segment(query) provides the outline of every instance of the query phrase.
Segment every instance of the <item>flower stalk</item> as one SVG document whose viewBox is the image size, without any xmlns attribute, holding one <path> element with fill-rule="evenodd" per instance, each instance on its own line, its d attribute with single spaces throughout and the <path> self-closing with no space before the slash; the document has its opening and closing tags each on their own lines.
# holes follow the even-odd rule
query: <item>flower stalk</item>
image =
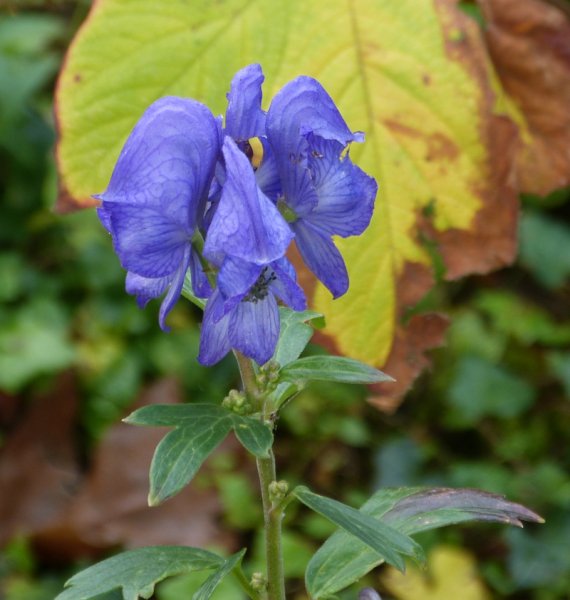
<svg viewBox="0 0 570 600">
<path fill-rule="evenodd" d="M 282 522 L 284 510 L 282 503 L 275 503 L 273 489 L 277 483 L 275 459 L 274 452 L 270 450 L 268 458 L 260 458 L 256 459 L 261 492 L 264 518 L 264 528 L 267 586 L 267 600 L 285 600 L 285 584 L 282 545 Z M 261 413 L 260 419 L 264 420 L 263 407 L 265 400 L 257 386 L 255 372 L 252 361 L 239 352 L 234 352 L 239 368 L 245 392 Z"/>
</svg>

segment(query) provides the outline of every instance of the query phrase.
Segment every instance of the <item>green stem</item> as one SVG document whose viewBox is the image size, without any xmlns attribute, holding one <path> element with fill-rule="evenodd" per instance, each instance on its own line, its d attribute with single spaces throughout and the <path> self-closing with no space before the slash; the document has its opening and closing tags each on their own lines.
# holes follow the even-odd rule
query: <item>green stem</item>
<svg viewBox="0 0 570 600">
<path fill-rule="evenodd" d="M 270 457 L 266 459 L 257 459 L 257 465 L 262 495 L 265 531 L 265 548 L 268 586 L 267 590 L 269 600 L 285 600 L 285 587 L 281 537 L 281 527 L 283 515 L 282 509 L 272 503 L 269 494 L 269 486 L 276 478 L 274 453 L 270 450 Z"/>
<path fill-rule="evenodd" d="M 243 571 L 239 565 L 238 567 L 234 569 L 233 574 L 237 579 L 242 588 L 252 600 L 262 600 L 260 595 L 251 585 Z"/>
<path fill-rule="evenodd" d="M 269 458 L 257 459 L 257 466 L 260 483 L 263 507 L 265 531 L 265 549 L 268 586 L 267 591 L 268 600 L 286 600 L 285 593 L 285 584 L 281 538 L 281 529 L 283 514 L 283 510 L 280 505 L 274 505 L 270 498 L 269 487 L 272 482 L 276 481 L 275 455 L 271 449 Z M 234 351 L 239 367 L 245 391 L 253 402 L 257 405 L 258 411 L 263 408 L 264 398 L 260 397 L 260 393 L 255 380 L 255 372 L 252 362 L 240 353 Z"/>
</svg>

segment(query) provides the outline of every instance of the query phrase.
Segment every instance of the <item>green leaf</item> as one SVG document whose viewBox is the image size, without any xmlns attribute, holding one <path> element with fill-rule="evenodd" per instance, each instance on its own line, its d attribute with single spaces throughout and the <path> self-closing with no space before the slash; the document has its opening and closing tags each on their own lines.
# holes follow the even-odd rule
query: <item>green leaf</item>
<svg viewBox="0 0 570 600">
<path fill-rule="evenodd" d="M 312 337 L 313 333 L 313 328 L 306 323 L 313 320 L 316 327 L 324 326 L 324 318 L 322 314 L 310 310 L 304 311 L 294 311 L 285 307 L 280 307 L 279 310 L 281 326 L 279 340 L 273 358 L 281 367 L 283 367 L 299 357 Z"/>
<path fill-rule="evenodd" d="M 149 599 L 153 596 L 155 584 L 168 577 L 189 572 L 217 568 L 224 566 L 224 560 L 215 554 L 198 548 L 175 546 L 159 546 L 138 549 L 125 552 L 96 564 L 75 575 L 66 582 L 66 588 L 55 600 L 88 600 L 122 588 L 123 600 Z"/>
<path fill-rule="evenodd" d="M 478 294 L 474 302 L 475 306 L 484 312 L 492 324 L 492 328 L 503 334 L 511 336 L 520 343 L 527 346 L 537 343 L 552 346 L 570 346 L 570 324 L 558 321 L 548 312 L 515 294 L 502 290 L 488 290 Z"/>
<path fill-rule="evenodd" d="M 386 488 L 375 493 L 360 509 L 362 513 L 377 519 L 402 533 L 409 535 L 444 526 L 473 520 L 499 522 L 520 526 L 522 520 L 539 522 L 542 518 L 520 505 L 506 501 L 500 496 L 474 490 L 438 488 L 432 489 L 407 487 L 409 488 Z M 344 532 L 340 531 L 333 534 L 314 555 L 307 568 L 306 579 L 309 592 L 314 599 L 326 598 L 352 584 L 384 561 L 365 544 Z"/>
<path fill-rule="evenodd" d="M 562 222 L 555 220 L 537 212 L 529 211 L 521 219 L 519 232 L 520 238 L 520 262 L 527 267 L 541 284 L 550 289 L 556 289 L 563 285 L 570 275 L 570 228 Z"/>
<path fill-rule="evenodd" d="M 389 375 L 356 360 L 335 356 L 311 356 L 298 359 L 285 366 L 280 372 L 280 381 L 332 381 L 356 384 L 371 384 L 386 381 L 395 381 Z"/>
<path fill-rule="evenodd" d="M 76 350 L 69 339 L 67 317 L 58 304 L 46 298 L 36 298 L 12 313 L 5 310 L 0 317 L 0 389 L 15 393 L 31 380 L 39 375 L 60 371 L 73 363 L 76 357 Z"/>
<path fill-rule="evenodd" d="M 212 574 L 193 595 L 192 600 L 209 600 L 215 590 L 224 578 L 238 565 L 239 565 L 245 554 L 246 550 L 242 549 L 241 551 L 228 558 L 219 569 Z"/>
<path fill-rule="evenodd" d="M 374 552 L 377 558 L 379 556 L 403 572 L 405 564 L 401 554 L 413 557 L 418 560 L 423 560 L 423 552 L 420 546 L 406 535 L 358 510 L 331 499 L 315 494 L 303 486 L 298 486 L 292 493 L 307 506 L 328 519 L 362 542 Z"/>
<path fill-rule="evenodd" d="M 251 453 L 260 458 L 266 458 L 270 455 L 268 453 L 273 443 L 273 435 L 271 429 L 261 421 L 256 418 L 235 415 L 231 415 L 233 429 L 236 436 L 242 445 Z"/>
<path fill-rule="evenodd" d="M 485 416 L 492 416 L 504 419 L 509 419 L 522 413 L 532 405 L 536 396 L 536 390 L 527 381 L 503 368 L 478 357 L 466 356 L 460 360 L 448 390 L 448 402 L 451 409 L 446 416 L 448 423 L 459 428 L 472 426 Z"/>
<path fill-rule="evenodd" d="M 144 407 L 136 411 L 126 418 L 125 422 L 137 425 L 175 427 L 174 431 L 166 435 L 157 447 L 151 465 L 149 502 L 151 506 L 158 504 L 177 493 L 190 482 L 203 463 L 213 451 L 225 438 L 232 429 L 245 448 L 257 457 L 266 458 L 273 441 L 272 431 L 260 421 L 251 417 L 240 416 L 220 406 L 212 404 L 181 404 L 179 405 L 156 405 Z"/>
</svg>

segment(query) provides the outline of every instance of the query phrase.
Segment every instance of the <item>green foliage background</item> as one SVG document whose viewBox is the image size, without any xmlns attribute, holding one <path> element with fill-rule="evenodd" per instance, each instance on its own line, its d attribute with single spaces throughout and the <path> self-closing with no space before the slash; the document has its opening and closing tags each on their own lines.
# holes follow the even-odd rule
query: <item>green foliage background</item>
<svg viewBox="0 0 570 600">
<path fill-rule="evenodd" d="M 547 525 L 520 530 L 474 526 L 423 535 L 428 548 L 445 542 L 468 548 L 477 557 L 480 573 L 494 596 L 514 600 L 552 600 L 568 598 L 570 585 L 570 407 L 570 193 L 561 190 L 546 201 L 523 197 L 519 257 L 515 266 L 485 277 L 473 277 L 454 284 L 439 284 L 421 307 L 447 311 L 453 319 L 446 347 L 436 352 L 433 370 L 425 374 L 394 416 L 379 413 L 364 403 L 365 390 L 330 383 L 311 387 L 285 410 L 279 426 L 278 458 L 284 477 L 357 505 L 378 486 L 428 484 L 475 487 L 503 494 L 534 509 L 547 519 Z M 51 388 L 58 373 L 70 368 L 77 374 L 82 392 L 81 431 L 86 460 L 111 423 L 119 418 L 146 384 L 162 375 L 175 374 L 192 400 L 221 398 L 237 377 L 231 360 L 218 366 L 214 375 L 190 359 L 197 354 L 199 313 L 188 303 L 179 303 L 172 317 L 173 333 L 166 336 L 156 327 L 156 305 L 141 312 L 123 290 L 123 274 L 93 210 L 60 217 L 52 212 L 56 194 L 52 92 L 63 52 L 89 7 L 87 1 L 49 3 L 35 2 L 0 17 L 0 392 L 0 401 L 17 396 L 22 411 L 38 391 Z M 21 538 L 6 547 L 0 558 L 0 594 L 8 600 L 47 600 L 53 598 L 68 570 L 45 569 Z M 226 524 L 253 542 L 262 517 L 256 508 L 257 492 L 234 466 L 234 455 L 217 456 L 213 478 L 227 510 Z M 300 578 L 311 552 L 331 530 L 324 521 L 297 508 L 290 510 L 285 545 L 289 577 Z M 194 589 L 193 575 L 162 585 L 159 600 L 176 600 Z M 228 581 L 218 597 L 239 597 Z M 254 568 L 260 543 L 254 543 Z"/>
</svg>

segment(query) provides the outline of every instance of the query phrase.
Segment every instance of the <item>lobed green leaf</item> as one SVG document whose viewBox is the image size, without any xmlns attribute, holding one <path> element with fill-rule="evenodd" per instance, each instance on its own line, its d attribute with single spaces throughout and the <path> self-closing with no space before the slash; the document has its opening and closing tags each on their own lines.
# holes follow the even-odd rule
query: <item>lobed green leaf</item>
<svg viewBox="0 0 570 600">
<path fill-rule="evenodd" d="M 176 494 L 190 482 L 206 459 L 221 443 L 233 428 L 238 439 L 246 449 L 257 457 L 266 458 L 273 442 L 272 430 L 261 421 L 252 417 L 238 415 L 220 406 L 212 404 L 181 404 L 179 405 L 159 405 L 143 407 L 126 418 L 125 422 L 137 425 L 175 427 L 174 431 L 167 434 L 161 441 L 157 447 L 151 463 L 149 505 L 157 505 Z"/>
<path fill-rule="evenodd" d="M 360 509 L 362 513 L 377 519 L 404 534 L 411 535 L 422 531 L 473 520 L 498 522 L 522 526 L 521 520 L 540 522 L 542 518 L 520 505 L 509 502 L 499 496 L 475 490 L 439 488 L 432 489 L 407 487 L 403 488 L 386 488 L 375 493 Z M 307 568 L 306 576 L 307 588 L 314 599 L 328 598 L 358 580 L 385 560 L 363 542 L 342 531 L 333 534 L 314 555 Z"/>
<path fill-rule="evenodd" d="M 155 584 L 168 577 L 190 572 L 224 567 L 224 559 L 208 551 L 196 548 L 177 546 L 158 546 L 138 549 L 125 552 L 98 563 L 80 572 L 67 581 L 65 585 L 66 589 L 56 597 L 56 600 L 89 600 L 117 590 L 122 590 L 122 600 L 150 599 L 153 595 Z"/>
</svg>

